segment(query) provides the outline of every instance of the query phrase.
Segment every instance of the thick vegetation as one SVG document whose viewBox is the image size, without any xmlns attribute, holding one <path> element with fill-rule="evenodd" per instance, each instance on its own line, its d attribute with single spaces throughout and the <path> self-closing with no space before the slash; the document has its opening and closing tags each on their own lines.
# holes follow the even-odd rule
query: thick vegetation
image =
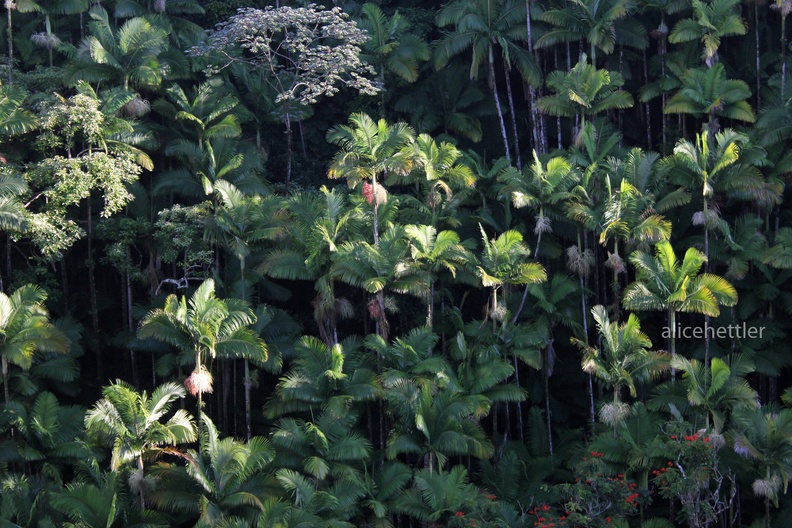
<svg viewBox="0 0 792 528">
<path fill-rule="evenodd" d="M 511 0 L 274 2 L 170 0 L 7 0 L 0 70 L 0 378 L 0 526 L 5 527 L 538 527 L 763 527 L 792 525 L 792 384 L 792 210 L 786 204 L 786 181 L 792 172 L 792 101 L 787 69 L 789 0 Z"/>
</svg>

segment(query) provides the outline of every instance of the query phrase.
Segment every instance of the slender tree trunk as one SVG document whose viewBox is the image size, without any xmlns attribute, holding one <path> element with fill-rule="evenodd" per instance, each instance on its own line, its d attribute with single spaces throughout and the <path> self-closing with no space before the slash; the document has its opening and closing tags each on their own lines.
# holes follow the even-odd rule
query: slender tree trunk
<svg viewBox="0 0 792 528">
<path fill-rule="evenodd" d="M 501 132 L 505 150 L 505 155 L 510 165 L 512 164 L 512 159 L 506 129 L 505 122 L 498 92 L 494 66 L 494 58 L 492 49 L 490 46 L 488 63 L 489 73 L 489 79 L 488 83 L 494 97 L 495 103 L 500 125 Z"/>
<path fill-rule="evenodd" d="M 761 64 L 760 43 L 759 20 L 758 0 L 754 0 L 753 3 L 754 10 L 755 36 L 756 71 L 756 109 L 760 108 L 761 104 L 761 97 L 760 93 L 761 85 Z"/>
<path fill-rule="evenodd" d="M 785 25 L 786 16 L 782 14 L 781 27 L 781 59 L 782 63 L 781 72 L 781 97 L 783 101 L 785 95 L 786 73 L 786 63 L 787 43 Z"/>
<path fill-rule="evenodd" d="M 287 150 L 286 173 L 286 188 L 288 192 L 290 184 L 290 180 L 292 168 L 293 154 L 293 136 L 290 116 L 288 107 L 284 106 L 284 116 L 286 128 Z"/>
<path fill-rule="evenodd" d="M 125 274 L 126 298 L 126 306 L 127 328 L 130 335 L 134 335 L 134 327 L 132 313 L 133 302 L 132 301 L 132 295 L 131 280 L 129 272 L 127 270 Z M 134 349 L 130 347 L 130 357 L 134 387 L 140 387 L 138 370 L 136 362 L 136 357 Z M 127 246 L 127 252 L 130 250 Z"/>
<path fill-rule="evenodd" d="M 13 86 L 13 53 L 14 49 L 13 40 L 12 15 L 12 11 L 15 4 L 13 0 L 5 0 L 5 6 L 7 10 L 7 35 L 8 57 L 8 80 L 9 86 Z"/>
<path fill-rule="evenodd" d="M 651 106 L 648 100 L 644 105 L 645 113 L 646 117 L 647 133 L 647 149 L 652 150 L 652 138 L 651 115 Z M 646 52 L 644 49 L 642 53 L 643 57 L 643 63 L 644 83 L 647 84 L 649 83 L 648 71 L 648 64 Z"/>
<path fill-rule="evenodd" d="M 668 308 L 668 322 L 670 329 L 669 345 L 669 349 L 671 356 L 672 362 L 675 356 L 675 348 L 676 326 L 676 314 L 673 308 Z M 672 366 L 671 373 L 671 378 L 672 384 L 675 380 L 676 371 Z"/>
<path fill-rule="evenodd" d="M 3 382 L 4 388 L 4 393 L 5 403 L 7 406 L 10 401 L 9 376 L 8 378 L 8 362 L 6 356 L 2 355 L 0 358 L 0 362 L 2 369 Z"/>
<path fill-rule="evenodd" d="M 552 434 L 552 424 L 550 406 L 550 401 L 549 397 L 550 393 L 549 388 L 549 379 L 552 374 L 552 372 L 549 366 L 550 361 L 550 357 L 552 353 L 552 339 L 546 350 L 545 364 L 543 369 L 544 377 L 545 406 L 549 453 L 552 461 L 554 453 Z"/>
<path fill-rule="evenodd" d="M 245 392 L 245 403 L 246 425 L 246 433 L 247 441 L 249 442 L 251 438 L 251 398 L 250 400 L 252 382 L 251 382 L 249 366 L 249 362 L 246 357 L 244 360 L 244 381 L 243 381 Z"/>
<path fill-rule="evenodd" d="M 430 277 L 429 281 L 430 289 L 428 301 L 427 306 L 427 321 L 426 325 L 431 331 L 433 327 L 434 299 L 435 293 L 435 287 L 434 282 Z"/>
<path fill-rule="evenodd" d="M 141 482 L 140 486 L 139 495 L 139 506 L 142 513 L 145 509 L 144 484 Z M 137 461 L 138 469 L 140 472 L 141 480 L 144 475 L 144 467 L 142 454 L 137 457 Z"/>
<path fill-rule="evenodd" d="M 516 113 L 514 105 L 512 89 L 508 65 L 504 57 L 504 61 L 503 59 L 507 92 L 507 96 L 511 117 L 514 139 L 513 137 L 515 154 L 518 170 L 522 167 L 520 146 L 519 145 L 519 138 Z"/>
<path fill-rule="evenodd" d="M 542 118 L 536 105 L 537 93 L 536 88 L 532 85 L 528 85 L 528 93 L 532 128 L 531 128 L 533 147 L 537 152 L 541 153 L 545 152 L 543 137 L 543 133 Z M 532 27 L 532 22 L 530 10 L 530 0 L 526 0 L 525 4 L 526 8 L 526 18 L 527 46 L 529 51 L 536 61 L 539 66 L 539 60 L 533 46 Z"/>
<path fill-rule="evenodd" d="M 87 199 L 87 259 L 91 318 L 96 361 L 97 373 L 97 379 L 103 382 L 103 362 L 100 338 L 99 335 L 100 330 L 99 326 L 98 311 L 95 271 L 95 262 L 93 256 L 93 239 L 92 206 L 90 195 Z"/>
</svg>

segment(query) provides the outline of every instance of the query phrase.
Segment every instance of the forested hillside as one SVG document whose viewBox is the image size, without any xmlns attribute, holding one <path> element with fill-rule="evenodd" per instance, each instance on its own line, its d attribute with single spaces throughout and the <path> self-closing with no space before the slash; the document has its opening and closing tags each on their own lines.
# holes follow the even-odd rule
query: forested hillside
<svg viewBox="0 0 792 528">
<path fill-rule="evenodd" d="M 792 216 L 786 184 L 792 170 L 792 76 L 787 71 L 790 0 L 400 0 L 319 2 L 231 0 L 5 0 L 0 72 L 0 527 L 557 528 L 792 527 L 792 347 Z"/>
</svg>

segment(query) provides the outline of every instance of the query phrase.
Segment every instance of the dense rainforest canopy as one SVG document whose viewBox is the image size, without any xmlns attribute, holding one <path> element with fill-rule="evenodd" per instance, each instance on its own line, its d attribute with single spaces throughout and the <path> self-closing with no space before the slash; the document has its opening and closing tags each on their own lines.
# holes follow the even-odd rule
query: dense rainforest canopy
<svg viewBox="0 0 792 528">
<path fill-rule="evenodd" d="M 231 0 L 5 0 L 0 74 L 0 527 L 482 527 L 761 528 L 792 526 L 792 347 L 792 216 L 786 184 L 792 171 L 792 103 L 786 23 L 792 0 L 400 0 L 319 2 Z"/>
</svg>

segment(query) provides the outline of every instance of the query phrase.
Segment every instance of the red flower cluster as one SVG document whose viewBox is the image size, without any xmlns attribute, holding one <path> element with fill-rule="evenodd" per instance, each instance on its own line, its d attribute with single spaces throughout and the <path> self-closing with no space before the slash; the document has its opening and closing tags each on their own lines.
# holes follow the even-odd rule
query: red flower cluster
<svg viewBox="0 0 792 528">
<path fill-rule="evenodd" d="M 600 458 L 604 456 L 604 454 L 600 452 L 595 451 L 591 451 L 590 455 L 596 458 Z"/>
<path fill-rule="evenodd" d="M 493 494 L 487 494 L 489 495 L 485 495 L 485 498 L 489 500 L 497 500 L 497 496 Z"/>
<path fill-rule="evenodd" d="M 568 513 L 567 511 L 565 515 L 557 516 L 551 511 L 551 507 L 546 504 L 542 504 L 528 511 L 528 515 L 535 515 L 538 519 L 532 524 L 536 528 L 565 528 L 569 526 L 566 521 Z"/>
<path fill-rule="evenodd" d="M 454 516 L 460 518 L 465 516 L 465 513 L 461 511 L 457 511 Z"/>
<path fill-rule="evenodd" d="M 640 494 L 636 492 L 634 492 L 625 498 L 625 502 L 631 506 L 633 507 L 637 507 L 638 505 L 637 500 L 640 496 Z"/>
<path fill-rule="evenodd" d="M 374 199 L 373 192 L 373 185 L 365 181 L 362 186 L 361 192 L 364 197 L 369 204 L 372 204 Z"/>
</svg>

